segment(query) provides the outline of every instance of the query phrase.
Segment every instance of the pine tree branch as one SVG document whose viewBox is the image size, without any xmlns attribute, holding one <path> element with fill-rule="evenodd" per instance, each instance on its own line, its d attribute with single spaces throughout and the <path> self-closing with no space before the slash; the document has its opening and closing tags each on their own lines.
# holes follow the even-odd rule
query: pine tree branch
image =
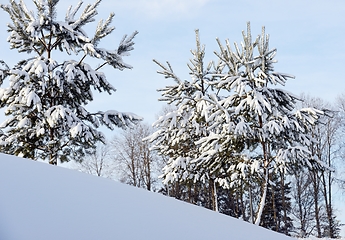
<svg viewBox="0 0 345 240">
<path fill-rule="evenodd" d="M 52 51 L 53 50 L 52 43 L 52 39 L 53 35 L 52 26 L 53 26 L 51 23 L 50 27 L 49 42 L 48 41 L 49 51 Z"/>
<path fill-rule="evenodd" d="M 41 37 L 43 38 L 39 38 L 39 40 L 44 46 L 47 52 L 48 51 L 49 51 L 48 47 L 45 41 L 44 42 L 45 37 L 42 29 L 41 32 Z"/>
<path fill-rule="evenodd" d="M 103 67 L 107 64 L 108 64 L 108 62 L 104 62 L 104 63 L 94 70 L 97 71 Z"/>
<path fill-rule="evenodd" d="M 83 61 L 87 56 L 87 54 L 84 54 L 84 55 L 78 63 L 77 66 L 80 66 Z M 97 70 L 96 69 L 96 71 L 97 71 Z"/>
<path fill-rule="evenodd" d="M 42 56 L 42 52 L 41 54 L 35 46 L 33 46 L 34 51 L 40 56 Z"/>
<path fill-rule="evenodd" d="M 6 145 L 3 149 L 14 154 L 20 154 L 35 159 L 50 160 L 51 164 L 56 164 L 58 160 L 80 159 L 98 141 L 105 142 L 105 136 L 96 129 L 105 124 L 109 128 L 130 126 L 142 119 L 131 114 L 110 111 L 92 116 L 83 106 L 93 100 L 92 87 L 96 90 L 110 92 L 115 89 L 106 79 L 105 74 L 97 71 L 107 64 L 119 69 L 131 68 L 121 60 L 133 49 L 131 38 L 121 42 L 119 49 L 109 51 L 102 48 L 96 50 L 94 45 L 82 27 L 88 23 L 92 22 L 97 14 L 96 8 L 102 0 L 96 0 L 94 5 L 89 4 L 79 18 L 73 18 L 83 2 L 81 0 L 73 11 L 69 10 L 66 16 L 66 21 L 55 21 L 56 16 L 56 5 L 60 0 L 33 0 L 36 7 L 35 12 L 27 10 L 23 0 L 11 0 L 9 5 L 0 4 L 0 8 L 4 9 L 9 15 L 12 21 L 8 26 L 10 48 L 35 56 L 21 61 L 14 66 L 12 71 L 0 60 L 0 84 L 6 77 L 15 86 L 2 89 L 1 107 L 9 107 L 11 103 L 17 107 L 8 109 L 6 113 L 10 118 L 0 130 L 0 141 Z M 49 56 L 56 50 L 60 50 L 65 54 L 80 53 L 76 60 L 58 62 Z M 107 20 L 99 24 L 98 40 L 111 33 L 114 28 L 109 26 L 114 15 L 112 13 Z M 98 58 L 103 64 L 98 67 L 96 71 L 87 64 L 87 56 Z M 79 114 L 78 109 L 84 109 Z"/>
<path fill-rule="evenodd" d="M 57 48 L 57 46 L 63 39 L 62 38 L 58 38 L 52 46 L 51 49 L 54 49 L 56 46 Z"/>
</svg>

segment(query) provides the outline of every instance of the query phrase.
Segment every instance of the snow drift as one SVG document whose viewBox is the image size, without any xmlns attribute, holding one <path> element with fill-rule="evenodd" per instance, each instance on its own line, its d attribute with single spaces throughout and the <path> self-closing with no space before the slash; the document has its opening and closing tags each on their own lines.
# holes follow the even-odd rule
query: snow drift
<svg viewBox="0 0 345 240">
<path fill-rule="evenodd" d="M 0 154 L 0 239 L 5 240 L 78 240 L 99 240 L 118 239 L 122 240 L 131 239 L 135 240 L 142 239 L 163 239 L 168 240 L 179 239 L 198 240 L 223 239 L 246 240 L 254 239 L 271 240 L 293 239 L 288 237 L 225 215 L 221 214 L 158 194 L 150 192 L 110 180 L 89 175 L 72 170 L 62 168 L 7 155 Z"/>
</svg>

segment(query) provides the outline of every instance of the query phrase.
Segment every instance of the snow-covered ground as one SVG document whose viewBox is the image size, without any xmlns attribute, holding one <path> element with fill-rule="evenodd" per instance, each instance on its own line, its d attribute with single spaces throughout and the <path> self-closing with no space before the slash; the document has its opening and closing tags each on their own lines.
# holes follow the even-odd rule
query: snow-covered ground
<svg viewBox="0 0 345 240">
<path fill-rule="evenodd" d="M 248 240 L 255 239 L 276 240 L 293 239 L 288 237 L 221 214 L 158 194 L 119 183 L 114 181 L 85 174 L 76 171 L 6 155 L 0 153 L 0 240 L 7 240 L 84 240 L 131 239 L 135 240 L 142 239 L 159 239 L 170 240 L 180 239 L 197 240 L 223 239 Z"/>
</svg>

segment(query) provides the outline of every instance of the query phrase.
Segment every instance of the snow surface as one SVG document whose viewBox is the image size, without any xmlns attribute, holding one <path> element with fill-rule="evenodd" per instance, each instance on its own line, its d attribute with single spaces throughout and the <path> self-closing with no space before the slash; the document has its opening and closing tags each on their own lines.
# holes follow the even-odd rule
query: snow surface
<svg viewBox="0 0 345 240">
<path fill-rule="evenodd" d="M 167 240 L 172 239 L 204 240 L 218 239 L 251 240 L 251 239 L 274 240 L 293 239 L 286 236 L 243 221 L 171 198 L 110 180 L 82 173 L 76 171 L 3 154 L 0 155 L 0 240 L 64 240 L 127 239 L 163 239 Z"/>
</svg>

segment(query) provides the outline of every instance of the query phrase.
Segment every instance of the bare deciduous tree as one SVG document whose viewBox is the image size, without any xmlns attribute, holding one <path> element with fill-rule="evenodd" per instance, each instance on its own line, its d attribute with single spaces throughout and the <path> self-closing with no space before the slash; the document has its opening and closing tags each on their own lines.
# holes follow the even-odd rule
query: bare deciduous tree
<svg viewBox="0 0 345 240">
<path fill-rule="evenodd" d="M 111 158 L 111 151 L 109 145 L 105 144 L 99 144 L 96 148 L 95 152 L 85 157 L 81 162 L 77 163 L 74 165 L 77 170 L 94 175 L 114 179 L 115 177 L 115 168 L 113 160 Z"/>
<path fill-rule="evenodd" d="M 321 117 L 320 123 L 315 125 L 312 130 L 312 134 L 315 140 L 310 146 L 309 149 L 318 160 L 324 163 L 328 168 L 328 170 L 322 169 L 313 169 L 307 174 L 297 172 L 293 174 L 294 176 L 297 188 L 294 197 L 299 210 L 300 233 L 301 237 L 305 237 L 312 233 L 319 237 L 327 237 L 334 238 L 338 236 L 339 232 L 337 221 L 335 218 L 332 197 L 332 191 L 336 172 L 329 169 L 336 169 L 337 161 L 339 159 L 341 147 L 340 140 L 341 121 L 340 112 L 335 109 L 335 107 L 319 98 L 312 98 L 308 96 L 302 96 L 304 100 L 303 105 L 307 107 L 315 107 L 319 109 L 323 109 L 326 114 Z M 307 211 L 301 211 L 303 206 L 309 205 L 308 201 L 315 206 Z M 309 232 L 307 226 L 311 224 L 316 227 Z M 301 195 L 309 191 L 311 195 L 302 197 Z M 297 191 L 304 186 L 301 192 Z"/>
<path fill-rule="evenodd" d="M 155 186 L 158 184 L 159 158 L 154 152 L 150 150 L 150 143 L 142 140 L 153 132 L 152 131 L 151 127 L 145 124 L 138 124 L 137 126 L 123 130 L 119 136 L 115 136 L 110 143 L 113 154 L 113 158 L 120 181 L 131 185 L 147 189 L 148 191 L 156 190 Z"/>
</svg>

